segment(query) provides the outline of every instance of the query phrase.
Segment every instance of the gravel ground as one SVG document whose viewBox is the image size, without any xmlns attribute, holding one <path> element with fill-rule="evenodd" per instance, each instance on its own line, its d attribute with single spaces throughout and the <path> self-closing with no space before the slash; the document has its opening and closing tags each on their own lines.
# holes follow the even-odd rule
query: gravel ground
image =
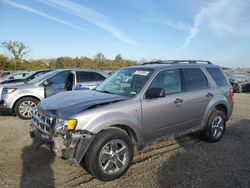
<svg viewBox="0 0 250 188">
<path fill-rule="evenodd" d="M 28 131 L 30 122 L 21 120 L 16 117 L 0 115 L 0 187 L 20 187 L 24 188 L 29 187 L 106 187 L 110 188 L 115 187 L 190 187 L 250 187 L 250 94 L 237 94 L 235 97 L 235 107 L 233 115 L 228 123 L 226 132 L 222 140 L 217 143 L 208 143 L 200 139 L 197 133 L 175 139 L 171 139 L 153 146 L 147 147 L 135 156 L 133 164 L 125 175 L 119 179 L 111 182 L 101 182 L 95 179 L 80 167 L 70 167 L 67 162 L 56 158 L 43 147 L 38 149 L 36 144 L 29 137 Z"/>
</svg>

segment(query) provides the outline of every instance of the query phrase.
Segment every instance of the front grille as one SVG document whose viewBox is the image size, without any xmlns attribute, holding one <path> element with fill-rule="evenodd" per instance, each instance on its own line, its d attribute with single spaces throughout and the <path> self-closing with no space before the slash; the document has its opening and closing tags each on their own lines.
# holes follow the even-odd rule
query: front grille
<svg viewBox="0 0 250 188">
<path fill-rule="evenodd" d="M 34 111 L 36 112 L 33 112 L 33 121 L 36 128 L 40 131 L 45 134 L 52 135 L 54 131 L 53 132 L 54 118 L 46 115 L 38 111 Z"/>
</svg>

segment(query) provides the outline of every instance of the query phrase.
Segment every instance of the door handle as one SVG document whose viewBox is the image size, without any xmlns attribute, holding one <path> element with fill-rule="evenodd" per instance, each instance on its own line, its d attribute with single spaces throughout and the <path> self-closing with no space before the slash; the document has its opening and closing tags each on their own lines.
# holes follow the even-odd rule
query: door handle
<svg viewBox="0 0 250 188">
<path fill-rule="evenodd" d="M 208 92 L 206 96 L 207 97 L 212 97 L 214 95 L 212 93 Z"/>
<path fill-rule="evenodd" d="M 184 102 L 184 100 L 180 98 L 178 98 L 173 102 L 176 104 Z"/>
</svg>

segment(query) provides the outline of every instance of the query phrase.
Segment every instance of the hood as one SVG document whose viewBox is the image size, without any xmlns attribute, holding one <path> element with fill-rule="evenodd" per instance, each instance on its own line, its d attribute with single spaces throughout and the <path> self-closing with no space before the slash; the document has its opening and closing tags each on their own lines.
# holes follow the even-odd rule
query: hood
<svg viewBox="0 0 250 188">
<path fill-rule="evenodd" d="M 21 83 L 25 82 L 25 79 L 9 79 L 11 80 L 6 80 L 0 81 L 1 84 L 5 84 L 16 83 Z"/>
<path fill-rule="evenodd" d="M 22 82 L 18 82 L 16 83 L 12 83 L 2 84 L 2 87 L 7 88 L 11 88 L 9 87 L 13 88 L 11 87 L 18 88 L 32 87 L 30 86 L 34 84 L 30 84 Z"/>
<path fill-rule="evenodd" d="M 101 105 L 107 104 L 124 100 L 128 99 L 128 97 L 104 93 L 91 90 L 83 90 L 79 91 L 69 91 L 56 94 L 41 101 L 38 105 L 38 110 L 44 112 L 44 113 L 48 113 L 61 118 L 70 118 L 71 116 L 81 112 L 87 109 L 88 109 Z"/>
</svg>

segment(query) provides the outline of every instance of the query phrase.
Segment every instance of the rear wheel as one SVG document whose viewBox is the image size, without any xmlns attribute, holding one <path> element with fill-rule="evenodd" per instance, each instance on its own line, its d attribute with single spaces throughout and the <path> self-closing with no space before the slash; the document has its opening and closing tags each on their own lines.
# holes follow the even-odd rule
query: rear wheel
<svg viewBox="0 0 250 188">
<path fill-rule="evenodd" d="M 133 151 L 133 145 L 130 137 L 125 133 L 121 131 L 117 130 L 109 129 L 111 130 L 104 130 L 98 134 L 96 136 L 88 150 L 84 158 L 84 165 L 87 171 L 89 171 L 93 176 L 102 181 L 110 181 L 120 177 L 127 171 L 132 161 L 134 149 Z"/>
<path fill-rule="evenodd" d="M 20 118 L 25 120 L 33 118 L 32 117 L 32 109 L 36 107 L 39 102 L 39 100 L 31 97 L 25 97 L 21 99 L 16 103 L 14 110 L 17 116 L 20 117 Z"/>
<path fill-rule="evenodd" d="M 219 141 L 222 137 L 225 131 L 226 121 L 225 114 L 221 111 L 217 110 L 213 110 L 210 115 L 206 124 L 206 128 L 202 131 L 202 136 L 203 134 L 204 139 L 210 142 L 215 142 Z"/>
</svg>

